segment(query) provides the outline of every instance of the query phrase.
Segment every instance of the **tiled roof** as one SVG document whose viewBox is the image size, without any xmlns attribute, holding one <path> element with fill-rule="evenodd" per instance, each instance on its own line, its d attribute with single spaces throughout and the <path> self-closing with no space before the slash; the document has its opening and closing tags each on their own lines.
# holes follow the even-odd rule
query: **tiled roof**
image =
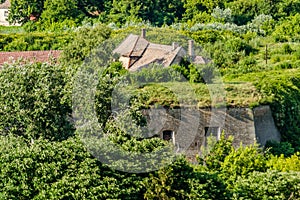
<svg viewBox="0 0 300 200">
<path fill-rule="evenodd" d="M 8 0 L 6 0 L 4 3 L 0 4 L 0 9 L 8 9 L 10 6 L 10 1 Z"/>
<path fill-rule="evenodd" d="M 143 38 L 136 35 L 130 34 L 113 52 L 113 53 L 117 53 L 123 56 L 129 57 L 131 56 L 138 57 L 142 56 L 143 53 L 149 44 L 149 42 Z"/>
<path fill-rule="evenodd" d="M 17 60 L 21 58 L 28 61 L 33 62 L 46 62 L 50 60 L 51 58 L 55 58 L 55 59 L 59 57 L 62 51 L 56 50 L 52 50 L 50 51 L 29 51 L 11 52 L 0 52 L 0 66 L 4 64 L 5 63 L 9 63 L 15 60 Z"/>
<path fill-rule="evenodd" d="M 141 68 L 148 66 L 149 64 L 156 63 L 162 64 L 164 66 L 171 66 L 169 65 L 173 64 L 173 60 L 179 55 L 183 57 L 185 53 L 184 49 L 182 47 L 178 47 L 174 50 L 173 51 L 172 46 L 164 45 L 159 45 L 150 43 L 149 47 L 146 50 L 143 55 L 141 59 L 140 59 L 132 65 L 129 69 L 131 71 L 135 71 L 140 69 Z"/>
<path fill-rule="evenodd" d="M 174 64 L 178 64 L 182 58 L 188 55 L 184 48 L 175 43 L 172 45 L 166 45 L 150 43 L 146 39 L 141 36 L 130 34 L 112 53 L 119 53 L 123 61 L 123 66 L 131 71 L 136 71 L 140 69 L 148 66 L 154 63 L 160 64 L 166 67 Z M 192 62 L 196 64 L 205 64 L 209 61 L 200 56 L 192 56 Z M 124 59 L 122 58 L 128 58 L 129 60 Z"/>
</svg>

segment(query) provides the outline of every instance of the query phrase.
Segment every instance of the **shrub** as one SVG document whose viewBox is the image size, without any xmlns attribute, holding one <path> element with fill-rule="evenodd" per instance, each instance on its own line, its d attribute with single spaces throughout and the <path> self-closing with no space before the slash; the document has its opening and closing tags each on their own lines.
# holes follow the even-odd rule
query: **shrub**
<svg viewBox="0 0 300 200">
<path fill-rule="evenodd" d="M 288 157 L 292 155 L 295 151 L 291 144 L 288 142 L 283 142 L 271 141 L 267 141 L 264 148 L 270 152 L 271 154 L 280 156 L 282 154 L 286 157 Z"/>
<path fill-rule="evenodd" d="M 64 93 L 64 89 L 66 82 L 65 76 L 66 72 L 58 65 L 54 64 L 40 63 L 33 63 L 35 64 L 17 62 L 3 67 L 0 72 L 0 91 L 1 95 L 0 100 L 0 130 L 2 134 L 6 134 L 10 133 L 22 136 L 28 139 L 36 139 L 41 137 L 51 140 L 63 140 L 73 134 L 74 129 L 70 121 L 71 111 L 71 105 L 63 101 Z"/>
<path fill-rule="evenodd" d="M 119 173 L 112 174 L 110 170 L 105 167 L 90 155 L 82 144 L 79 139 L 70 138 L 61 142 L 51 142 L 47 140 L 36 140 L 29 145 L 21 137 L 7 136 L 0 136 L 0 165 L 1 169 L 0 176 L 0 197 L 7 199 L 90 199 L 94 198 L 101 199 L 115 199 L 130 195 L 135 196 L 130 191 L 131 186 L 127 186 L 127 192 L 122 192 L 122 178 L 127 179 L 124 177 L 118 179 Z M 133 179 L 130 183 L 134 184 Z"/>
<path fill-rule="evenodd" d="M 293 50 L 289 44 L 284 44 L 282 47 L 284 54 L 292 54 L 294 50 Z"/>
<path fill-rule="evenodd" d="M 250 173 L 254 171 L 258 171 L 262 172 L 266 171 L 266 160 L 260 149 L 255 145 L 253 146 L 245 146 L 247 147 L 240 146 L 237 150 L 233 151 L 232 150 L 221 165 L 221 177 L 228 181 L 226 182 L 230 185 L 236 181 L 238 177 L 247 177 Z"/>
<path fill-rule="evenodd" d="M 264 173 L 260 172 L 251 172 L 247 178 L 240 177 L 234 184 L 233 193 L 233 199 L 243 199 L 262 200 L 260 199 L 267 200 L 275 200 L 296 199 L 300 198 L 300 173 L 288 173 L 273 171 L 268 171 Z"/>
<path fill-rule="evenodd" d="M 283 153 L 279 156 L 272 156 L 268 159 L 267 164 L 268 168 L 272 170 L 275 170 L 283 172 L 291 171 L 295 171 L 300 172 L 300 156 L 299 152 L 298 152 L 294 154 L 289 156 L 290 157 L 285 157 Z"/>
</svg>

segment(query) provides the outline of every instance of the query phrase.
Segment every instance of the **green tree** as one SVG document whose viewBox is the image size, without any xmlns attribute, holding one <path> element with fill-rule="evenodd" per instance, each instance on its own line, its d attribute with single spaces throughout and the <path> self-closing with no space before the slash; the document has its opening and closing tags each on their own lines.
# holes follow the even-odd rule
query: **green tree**
<svg viewBox="0 0 300 200">
<path fill-rule="evenodd" d="M 66 138 L 73 134 L 74 129 L 70 121 L 71 109 L 70 104 L 62 101 L 64 94 L 64 88 L 66 83 L 65 74 L 66 72 L 59 66 L 55 64 L 39 63 L 25 63 L 17 62 L 10 65 L 4 66 L 0 72 L 0 78 L 1 82 L 0 89 L 1 94 L 0 101 L 0 129 L 2 134 L 8 134 L 10 133 L 22 136 L 27 139 L 37 139 L 41 137 L 53 140 L 61 140 Z"/>
<path fill-rule="evenodd" d="M 236 181 L 238 177 L 247 177 L 250 173 L 254 171 L 258 171 L 262 172 L 266 171 L 266 159 L 257 145 L 253 145 L 255 146 L 244 146 L 246 147 L 241 146 L 236 150 L 230 152 L 230 154 L 225 158 L 223 163 L 221 163 L 221 172 L 220 176 L 224 178 L 227 182 L 229 186 Z"/>
<path fill-rule="evenodd" d="M 174 1 L 169 0 L 165 1 L 159 0 L 151 1 L 147 0 L 142 1 L 140 0 L 136 1 L 126 0 L 113 0 L 112 7 L 109 14 L 109 21 L 113 21 L 119 26 L 127 22 L 132 22 L 148 21 L 155 25 L 171 24 L 175 21 L 180 20 L 182 15 L 184 11 L 183 9 L 183 5 L 182 1 L 178 0 Z"/>
<path fill-rule="evenodd" d="M 266 172 L 254 172 L 250 173 L 248 177 L 244 178 L 240 177 L 234 184 L 233 193 L 234 199 L 243 199 L 262 200 L 260 199 L 267 200 L 273 200 L 296 199 L 300 199 L 300 178 L 299 173 L 291 172 L 290 173 L 274 171 L 268 171 Z"/>
<path fill-rule="evenodd" d="M 143 180 L 143 185 L 146 189 L 144 196 L 145 199 L 155 199 L 160 200 L 167 199 L 171 200 L 180 199 L 198 199 L 202 200 L 207 199 L 230 199 L 230 194 L 226 188 L 223 181 L 214 174 L 211 174 L 207 172 L 204 172 L 199 169 L 197 169 L 189 164 L 186 159 L 181 157 L 176 160 L 173 164 L 167 167 L 163 168 L 152 174 L 147 178 Z"/>
<path fill-rule="evenodd" d="M 117 177 L 121 174 L 116 173 L 115 175 L 108 169 L 90 155 L 82 144 L 79 139 L 71 138 L 61 142 L 54 142 L 39 139 L 28 145 L 23 138 L 13 136 L 0 136 L 0 165 L 1 169 L 0 176 L 0 197 L 4 199 L 90 199 L 94 198 L 99 199 L 113 199 L 120 198 L 122 187 L 122 177 Z"/>
<path fill-rule="evenodd" d="M 78 0 L 45 0 L 44 5 L 44 9 L 41 15 L 41 20 L 42 18 L 43 23 L 47 23 L 50 24 L 54 22 L 62 22 L 65 20 L 71 20 L 75 21 L 76 20 L 80 21 L 84 18 L 84 13 L 82 12 L 78 6 Z"/>
<path fill-rule="evenodd" d="M 258 16 L 261 14 L 266 14 L 264 15 L 275 13 L 277 13 L 277 5 L 280 0 L 265 0 L 261 1 L 257 0 L 236 0 L 238 1 L 233 1 L 227 4 L 228 8 L 232 9 L 232 15 L 235 23 L 239 25 L 247 24 L 250 21 L 256 16 Z"/>
<path fill-rule="evenodd" d="M 31 14 L 37 17 L 39 17 L 42 13 L 44 9 L 44 4 L 45 0 L 10 0 L 11 4 L 9 17 L 8 18 L 10 22 L 15 23 L 15 22 L 23 24 L 29 21 L 30 17 Z"/>
<path fill-rule="evenodd" d="M 232 145 L 233 139 L 233 137 L 225 138 L 225 133 L 223 132 L 219 141 L 214 141 L 214 137 L 212 136 L 208 138 L 208 145 L 206 148 L 202 148 L 202 152 L 203 156 L 198 159 L 200 163 L 201 164 L 206 166 L 209 170 L 214 171 L 219 171 L 221 170 L 221 166 L 224 161 L 226 158 L 234 149 Z"/>
<path fill-rule="evenodd" d="M 93 27 L 81 27 L 76 33 L 72 42 L 64 48 L 64 50 L 60 58 L 60 62 L 64 65 L 69 67 L 75 64 L 80 64 L 87 58 L 88 58 L 92 50 L 97 50 L 97 49 L 104 40 L 108 39 L 111 35 L 111 29 L 106 26 L 102 24 L 99 24 Z"/>
</svg>

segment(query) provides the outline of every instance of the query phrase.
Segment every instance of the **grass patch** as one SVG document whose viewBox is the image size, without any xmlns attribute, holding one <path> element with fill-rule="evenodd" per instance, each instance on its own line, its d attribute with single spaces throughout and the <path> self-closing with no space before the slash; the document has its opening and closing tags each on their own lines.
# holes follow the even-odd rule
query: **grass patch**
<svg viewBox="0 0 300 200">
<path fill-rule="evenodd" d="M 249 82 L 226 82 L 223 84 L 207 84 L 199 83 L 177 82 L 167 82 L 165 83 L 153 83 L 146 85 L 143 87 L 135 90 L 134 94 L 139 94 L 136 96 L 142 97 L 143 104 L 147 107 L 154 105 L 159 105 L 173 108 L 181 106 L 189 106 L 201 108 L 212 107 L 216 107 L 221 106 L 225 104 L 228 107 L 251 107 L 255 105 L 259 105 L 262 100 L 262 96 L 257 90 L 253 84 Z"/>
</svg>

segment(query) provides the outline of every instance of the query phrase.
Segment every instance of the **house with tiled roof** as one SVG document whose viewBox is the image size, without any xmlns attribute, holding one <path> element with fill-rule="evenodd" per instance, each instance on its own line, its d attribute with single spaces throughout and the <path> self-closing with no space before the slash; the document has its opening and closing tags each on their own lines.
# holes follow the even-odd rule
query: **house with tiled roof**
<svg viewBox="0 0 300 200">
<path fill-rule="evenodd" d="M 170 66 L 174 64 L 179 64 L 183 57 L 188 56 L 193 60 L 191 61 L 200 64 L 204 64 L 208 61 L 200 56 L 195 56 L 193 48 L 193 41 L 189 39 L 189 44 L 188 55 L 185 49 L 181 46 L 174 42 L 170 45 L 155 44 L 150 42 L 146 40 L 146 30 L 142 28 L 142 32 L 140 36 L 131 34 L 112 52 L 120 55 L 119 59 L 122 63 L 125 69 L 127 69 L 130 71 L 136 71 L 140 69 L 148 66 L 152 64 L 160 64 L 166 67 Z"/>
<path fill-rule="evenodd" d="M 8 26 L 11 24 L 8 21 L 9 10 L 11 3 L 10 5 L 10 0 L 5 0 L 4 3 L 0 4 L 0 25 L 4 26 Z M 19 26 L 21 24 L 12 24 L 15 26 Z"/>
<path fill-rule="evenodd" d="M 9 21 L 8 23 L 7 18 L 9 13 L 10 1 L 8 0 L 6 0 L 4 3 L 0 4 L 0 25 L 8 26 L 9 25 Z"/>
</svg>

